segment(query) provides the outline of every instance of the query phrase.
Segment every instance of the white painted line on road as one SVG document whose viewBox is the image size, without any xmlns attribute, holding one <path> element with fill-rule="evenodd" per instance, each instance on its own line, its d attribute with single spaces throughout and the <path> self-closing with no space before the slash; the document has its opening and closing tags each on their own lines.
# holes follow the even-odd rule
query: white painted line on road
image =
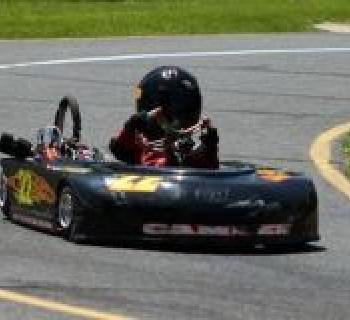
<svg viewBox="0 0 350 320">
<path fill-rule="evenodd" d="M 60 65 L 69 64 L 86 63 L 97 62 L 120 61 L 154 59 L 169 58 L 194 58 L 207 57 L 234 56 L 259 55 L 282 54 L 313 54 L 317 53 L 321 54 L 332 53 L 350 53 L 350 47 L 340 48 L 305 48 L 283 49 L 263 49 L 241 50 L 216 51 L 194 52 L 161 53 L 138 54 L 122 55 L 109 56 L 91 57 L 77 58 L 54 60 L 40 61 L 6 64 L 0 65 L 0 69 L 11 69 L 15 68 L 48 65 Z"/>
<path fill-rule="evenodd" d="M 328 130 L 319 135 L 314 141 L 310 149 L 310 157 L 313 161 L 323 177 L 331 184 L 350 199 L 350 183 L 348 179 L 338 170 L 331 164 L 331 143 L 341 136 L 350 131 L 350 122 L 349 122 Z"/>
</svg>

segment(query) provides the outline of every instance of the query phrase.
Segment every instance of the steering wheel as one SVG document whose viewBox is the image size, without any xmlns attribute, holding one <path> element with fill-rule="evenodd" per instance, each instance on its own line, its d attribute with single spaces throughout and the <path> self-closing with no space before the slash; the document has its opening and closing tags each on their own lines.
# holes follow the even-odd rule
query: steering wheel
<svg viewBox="0 0 350 320">
<path fill-rule="evenodd" d="M 73 123 L 73 132 L 72 137 L 67 139 L 76 142 L 80 142 L 81 132 L 81 118 L 79 106 L 78 102 L 76 98 L 71 96 L 66 96 L 61 99 L 55 116 L 54 125 L 59 128 L 62 134 L 64 133 L 64 128 L 65 116 L 68 108 L 70 110 Z"/>
</svg>

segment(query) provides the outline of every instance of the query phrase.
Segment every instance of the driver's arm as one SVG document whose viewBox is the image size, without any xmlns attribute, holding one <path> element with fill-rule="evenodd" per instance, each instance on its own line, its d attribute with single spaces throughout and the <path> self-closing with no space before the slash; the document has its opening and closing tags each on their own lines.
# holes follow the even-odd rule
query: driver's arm
<svg viewBox="0 0 350 320">
<path fill-rule="evenodd" d="M 136 139 L 136 131 L 142 132 L 146 130 L 148 126 L 149 122 L 149 115 L 145 112 L 140 112 L 132 115 L 125 123 L 123 128 L 117 135 L 112 137 L 109 144 L 109 149 L 115 158 L 130 164 L 137 164 L 138 162 L 137 158 L 138 158 L 139 147 L 137 146 Z"/>
<path fill-rule="evenodd" d="M 185 165 L 190 167 L 199 168 L 203 168 L 216 169 L 219 167 L 218 148 L 219 138 L 217 128 L 216 128 L 209 125 L 203 129 L 200 137 L 201 143 L 199 146 L 186 155 L 185 160 Z"/>
</svg>

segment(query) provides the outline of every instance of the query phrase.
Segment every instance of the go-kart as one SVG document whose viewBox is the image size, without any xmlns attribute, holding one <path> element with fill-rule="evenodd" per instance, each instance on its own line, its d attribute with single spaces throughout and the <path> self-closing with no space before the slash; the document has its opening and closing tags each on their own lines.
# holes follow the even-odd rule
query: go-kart
<svg viewBox="0 0 350 320">
<path fill-rule="evenodd" d="M 317 195 L 313 182 L 302 174 L 270 168 L 262 168 L 246 163 L 234 162 L 229 165 L 222 164 L 219 169 L 200 169 L 181 167 L 161 168 L 129 165 L 119 161 L 107 161 L 98 149 L 80 145 L 80 115 L 78 101 L 71 97 L 64 97 L 61 101 L 55 117 L 54 128 L 63 133 L 63 125 L 66 111 L 70 109 L 74 125 L 72 138 L 60 138 L 63 142 L 61 146 L 63 157 L 48 161 L 36 156 L 35 147 L 25 139 L 15 139 L 12 135 L 3 134 L 0 140 L 0 151 L 10 156 L 0 160 L 0 203 L 3 213 L 7 219 L 41 228 L 47 229 L 71 241 L 78 242 L 93 238 L 104 238 L 178 241 L 223 243 L 230 245 L 242 244 L 253 245 L 268 245 L 273 244 L 298 245 L 319 240 Z M 78 157 L 82 149 L 89 151 L 87 157 Z"/>
</svg>

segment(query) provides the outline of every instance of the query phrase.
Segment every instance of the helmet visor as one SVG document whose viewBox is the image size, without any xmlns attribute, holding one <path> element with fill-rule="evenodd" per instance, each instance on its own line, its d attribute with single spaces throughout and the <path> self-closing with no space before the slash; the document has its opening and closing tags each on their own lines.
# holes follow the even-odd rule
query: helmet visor
<svg viewBox="0 0 350 320">
<path fill-rule="evenodd" d="M 60 147 L 62 143 L 62 135 L 60 131 L 57 127 L 53 126 L 52 127 L 48 127 L 39 129 L 37 133 L 37 145 L 43 146 L 56 147 Z"/>
</svg>

